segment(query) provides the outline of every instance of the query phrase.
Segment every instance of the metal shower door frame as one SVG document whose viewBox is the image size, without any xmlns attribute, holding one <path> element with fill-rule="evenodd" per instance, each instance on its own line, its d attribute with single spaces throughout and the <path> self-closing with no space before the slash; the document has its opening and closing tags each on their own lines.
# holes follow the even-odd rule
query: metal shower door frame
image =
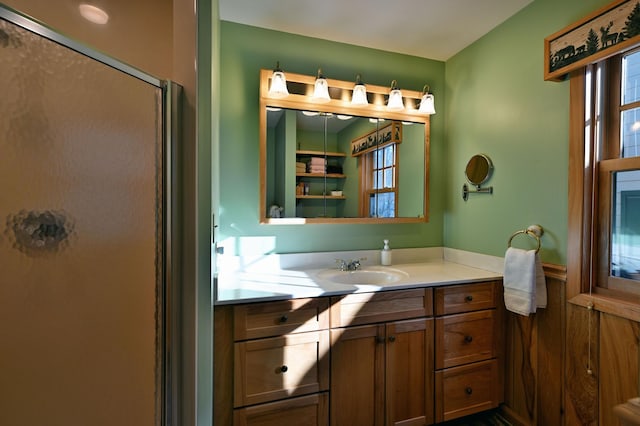
<svg viewBox="0 0 640 426">
<path fill-rule="evenodd" d="M 179 197 L 177 189 L 179 186 L 178 159 L 181 86 L 172 81 L 159 79 L 114 58 L 94 50 L 87 46 L 63 35 L 48 27 L 0 3 L 0 18 L 112 68 L 160 89 L 162 93 L 162 168 L 161 185 L 162 227 L 161 243 L 156 254 L 162 262 L 161 270 L 159 276 L 157 306 L 161 320 L 156 331 L 159 336 L 160 344 L 155 357 L 159 360 L 158 373 L 162 375 L 159 380 L 160 389 L 155 389 L 159 394 L 158 419 L 161 425 L 171 425 L 178 419 L 179 371 L 179 338 L 177 334 L 180 312 L 178 288 L 179 266 L 171 262 L 177 251 L 172 236 L 179 233 Z"/>
</svg>

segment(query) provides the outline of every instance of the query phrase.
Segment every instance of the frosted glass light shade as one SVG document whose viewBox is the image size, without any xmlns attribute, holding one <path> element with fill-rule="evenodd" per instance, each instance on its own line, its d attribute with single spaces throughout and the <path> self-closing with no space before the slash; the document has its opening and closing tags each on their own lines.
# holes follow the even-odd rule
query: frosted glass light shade
<svg viewBox="0 0 640 426">
<path fill-rule="evenodd" d="M 269 90 L 269 95 L 275 97 L 283 97 L 289 95 L 288 89 L 287 88 L 285 75 L 282 71 L 276 70 L 273 74 L 271 80 L 271 84 Z"/>
<path fill-rule="evenodd" d="M 391 111 L 399 111 L 404 109 L 404 105 L 401 91 L 396 88 L 390 91 L 389 98 L 387 106 L 387 109 Z"/>
<path fill-rule="evenodd" d="M 316 79 L 314 87 L 314 92 L 312 98 L 313 101 L 318 102 L 327 102 L 331 100 L 328 90 L 328 84 L 326 79 L 320 76 Z"/>
<path fill-rule="evenodd" d="M 356 84 L 353 90 L 351 103 L 354 105 L 367 105 L 368 101 L 366 91 L 366 86 L 363 84 Z"/>
<path fill-rule="evenodd" d="M 436 113 L 434 105 L 434 96 L 431 94 L 424 94 L 421 99 L 421 101 L 420 106 L 418 112 L 426 114 L 431 115 Z"/>
</svg>

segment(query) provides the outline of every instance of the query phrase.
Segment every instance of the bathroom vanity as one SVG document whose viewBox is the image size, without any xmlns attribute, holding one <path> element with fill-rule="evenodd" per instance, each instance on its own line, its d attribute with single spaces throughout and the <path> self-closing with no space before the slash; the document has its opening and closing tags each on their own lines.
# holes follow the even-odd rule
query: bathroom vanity
<svg viewBox="0 0 640 426">
<path fill-rule="evenodd" d="M 392 266 L 394 273 L 405 272 L 392 282 L 369 285 L 323 283 L 316 272 L 307 274 L 319 283 L 319 296 L 295 297 L 285 283 L 282 295 L 266 299 L 254 291 L 225 293 L 230 298 L 219 300 L 215 310 L 215 418 L 223 424 L 246 425 L 426 425 L 449 420 L 496 407 L 503 401 L 503 308 L 501 274 L 442 260 Z M 277 284 L 266 282 L 264 288 L 276 290 Z M 364 265 L 363 271 L 380 269 Z M 275 280 L 271 274 L 265 274 L 266 281 Z M 307 285 L 299 287 L 310 295 Z M 348 270 L 344 274 L 340 279 L 347 280 Z"/>
</svg>

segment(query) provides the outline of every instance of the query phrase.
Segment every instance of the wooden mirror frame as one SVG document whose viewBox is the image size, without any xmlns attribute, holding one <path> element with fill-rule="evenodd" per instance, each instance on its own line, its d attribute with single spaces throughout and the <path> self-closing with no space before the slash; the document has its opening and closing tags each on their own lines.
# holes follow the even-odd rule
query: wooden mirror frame
<svg viewBox="0 0 640 426">
<path fill-rule="evenodd" d="M 428 222 L 429 177 L 430 115 L 418 112 L 419 103 L 422 96 L 421 92 L 401 89 L 406 108 L 402 111 L 389 111 L 386 107 L 386 101 L 390 88 L 368 84 L 366 86 L 370 103 L 366 105 L 354 105 L 350 103 L 354 82 L 327 79 L 332 99 L 326 102 L 312 102 L 310 96 L 313 92 L 316 77 L 286 72 L 286 78 L 290 94 L 282 97 L 269 96 L 269 87 L 273 70 L 261 69 L 260 74 L 260 108 L 259 112 L 260 164 L 260 187 L 259 216 L 261 224 L 275 224 L 362 223 L 366 224 L 383 223 L 413 223 Z M 267 190 L 267 107 L 282 108 L 297 110 L 310 110 L 322 112 L 420 123 L 424 125 L 424 145 L 425 149 L 424 174 L 423 215 L 419 217 L 373 218 L 368 217 L 354 218 L 306 218 L 302 217 L 282 218 L 271 218 L 267 216 L 266 198 Z M 295 86 L 295 91 L 290 89 Z"/>
</svg>

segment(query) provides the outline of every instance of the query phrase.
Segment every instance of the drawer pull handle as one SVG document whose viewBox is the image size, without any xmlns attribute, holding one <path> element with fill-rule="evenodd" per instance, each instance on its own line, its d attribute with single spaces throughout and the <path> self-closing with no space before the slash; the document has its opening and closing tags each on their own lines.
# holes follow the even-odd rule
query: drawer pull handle
<svg viewBox="0 0 640 426">
<path fill-rule="evenodd" d="M 280 323 L 284 323 L 288 321 L 288 316 L 286 315 L 282 315 L 279 320 Z"/>
<path fill-rule="evenodd" d="M 465 391 L 467 395 L 471 395 L 473 393 L 473 389 L 470 387 L 466 387 Z"/>
<path fill-rule="evenodd" d="M 389 342 L 394 342 L 396 339 L 396 337 L 394 336 L 390 336 L 389 338 Z"/>
<path fill-rule="evenodd" d="M 464 341 L 467 343 L 471 343 L 473 341 L 473 337 L 469 335 L 467 335 L 464 337 Z"/>
<path fill-rule="evenodd" d="M 471 295 L 467 295 L 465 298 L 466 302 L 472 302 L 473 300 L 473 296 Z"/>
<path fill-rule="evenodd" d="M 288 371 L 288 367 L 285 365 L 284 365 L 280 367 L 280 371 L 283 373 L 287 372 Z"/>
</svg>

